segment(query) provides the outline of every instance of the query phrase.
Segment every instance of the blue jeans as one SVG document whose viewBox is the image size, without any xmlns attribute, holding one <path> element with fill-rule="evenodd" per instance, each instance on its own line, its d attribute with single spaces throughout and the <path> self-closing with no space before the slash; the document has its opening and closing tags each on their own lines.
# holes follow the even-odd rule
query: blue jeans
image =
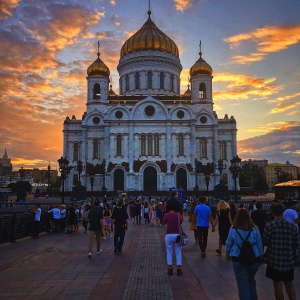
<svg viewBox="0 0 300 300">
<path fill-rule="evenodd" d="M 239 292 L 239 298 L 243 300 L 258 300 L 257 296 L 256 283 L 255 276 L 257 272 L 260 265 L 260 263 L 256 263 L 252 265 L 242 265 L 238 262 L 233 262 L 233 267 L 235 274 L 236 279 Z"/>
</svg>

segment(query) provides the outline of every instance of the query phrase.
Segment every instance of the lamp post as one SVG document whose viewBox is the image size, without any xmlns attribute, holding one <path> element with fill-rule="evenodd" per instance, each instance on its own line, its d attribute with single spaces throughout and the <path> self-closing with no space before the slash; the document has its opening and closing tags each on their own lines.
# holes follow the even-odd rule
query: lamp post
<svg viewBox="0 0 300 300">
<path fill-rule="evenodd" d="M 69 162 L 66 158 L 67 157 L 61 157 L 58 161 L 59 165 L 59 169 L 61 173 L 62 187 L 62 197 L 61 201 L 63 205 L 64 203 L 64 183 L 68 168 Z"/>
<path fill-rule="evenodd" d="M 94 174 L 90 174 L 89 176 L 91 188 L 91 192 L 93 195 L 93 190 L 95 179 L 95 175 Z"/>
<path fill-rule="evenodd" d="M 240 165 L 241 159 L 240 159 L 237 154 L 231 161 L 230 159 L 231 165 L 229 169 L 232 174 L 232 176 L 234 180 L 235 198 L 235 203 L 238 203 L 237 198 L 237 184 L 236 184 L 238 176 L 239 176 L 240 169 L 241 169 Z"/>
<path fill-rule="evenodd" d="M 83 166 L 83 162 L 80 160 L 78 160 L 77 163 L 76 170 L 77 170 L 79 175 L 78 178 L 78 182 L 80 186 L 81 184 L 81 174 L 82 172 L 85 168 L 85 166 Z"/>
<path fill-rule="evenodd" d="M 103 182 L 102 191 L 105 192 L 106 192 L 105 180 L 106 166 L 106 162 L 105 157 L 102 162 L 102 168 L 103 178 Z"/>
<path fill-rule="evenodd" d="M 199 190 L 197 175 L 198 169 L 198 165 L 199 163 L 196 157 L 195 160 L 195 182 L 196 180 L 194 190 L 197 191 Z"/>
<path fill-rule="evenodd" d="M 222 159 L 219 159 L 218 161 L 218 165 L 217 163 L 216 167 L 219 171 L 220 175 L 220 185 L 221 183 L 221 178 L 222 172 L 225 168 L 226 170 L 226 163 L 225 165 Z"/>
<path fill-rule="evenodd" d="M 210 175 L 205 175 L 205 180 L 207 191 L 208 192 L 209 185 L 210 179 Z"/>
<path fill-rule="evenodd" d="M 50 180 L 51 174 L 51 170 L 50 161 L 49 164 L 47 168 L 47 172 L 48 182 L 48 189 L 47 187 L 48 192 L 48 196 L 49 196 L 50 186 Z"/>
</svg>

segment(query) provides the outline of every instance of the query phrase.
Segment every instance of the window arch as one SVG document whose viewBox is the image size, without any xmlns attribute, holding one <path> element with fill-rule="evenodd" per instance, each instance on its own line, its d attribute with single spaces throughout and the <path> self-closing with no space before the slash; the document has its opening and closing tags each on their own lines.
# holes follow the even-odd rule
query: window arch
<svg viewBox="0 0 300 300">
<path fill-rule="evenodd" d="M 93 159 L 99 159 L 99 141 L 98 139 L 94 139 L 93 142 Z"/>
<path fill-rule="evenodd" d="M 148 76 L 147 80 L 148 78 L 148 89 L 152 89 L 152 71 L 148 71 L 147 76 L 148 74 L 147 78 Z"/>
<path fill-rule="evenodd" d="M 136 72 L 135 75 L 135 89 L 140 89 L 140 77 L 139 72 Z"/>
<path fill-rule="evenodd" d="M 78 143 L 74 143 L 73 154 L 73 161 L 78 161 L 79 159 L 79 145 Z"/>
<path fill-rule="evenodd" d="M 165 84 L 164 79 L 165 77 L 164 72 L 161 72 L 160 75 L 160 89 L 164 89 Z"/>
<path fill-rule="evenodd" d="M 199 98 L 201 99 L 205 99 L 206 97 L 206 87 L 205 83 L 201 83 L 199 87 Z"/>
<path fill-rule="evenodd" d="M 93 89 L 93 99 L 100 99 L 100 94 L 101 96 L 100 91 L 100 85 L 97 83 L 95 83 Z"/>
</svg>

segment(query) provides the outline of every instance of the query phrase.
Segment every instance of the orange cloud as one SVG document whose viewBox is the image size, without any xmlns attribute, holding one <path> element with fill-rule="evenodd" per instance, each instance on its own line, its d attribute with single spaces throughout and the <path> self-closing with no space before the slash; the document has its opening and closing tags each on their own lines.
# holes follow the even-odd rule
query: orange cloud
<svg viewBox="0 0 300 300">
<path fill-rule="evenodd" d="M 215 100 L 235 100 L 248 99 L 251 97 L 252 100 L 262 99 L 279 92 L 283 86 L 274 84 L 276 78 L 274 77 L 269 78 L 265 79 L 257 78 L 245 75 L 229 73 L 216 73 L 214 76 L 214 83 L 226 83 L 226 87 L 221 91 L 217 91 L 213 93 Z"/>
<path fill-rule="evenodd" d="M 247 131 L 250 132 L 259 133 L 259 134 L 272 132 L 275 131 L 286 131 L 296 126 L 299 126 L 299 122 L 291 121 L 287 122 L 278 122 L 266 124 L 259 126 L 258 128 L 250 129 Z"/>
<path fill-rule="evenodd" d="M 19 5 L 20 0 L 1 0 L 0 5 L 0 19 L 5 19 L 11 16 L 12 15 L 12 11 Z"/>
<path fill-rule="evenodd" d="M 291 95 L 287 95 L 283 97 L 279 97 L 273 100 L 270 100 L 267 102 L 271 103 L 282 102 L 295 98 L 300 96 L 300 92 L 296 93 L 295 93 Z"/>
<path fill-rule="evenodd" d="M 238 47 L 242 42 L 247 41 L 251 41 L 255 43 L 257 52 L 255 53 L 248 54 L 244 56 L 236 56 L 233 58 L 235 63 L 242 64 L 250 64 L 254 62 L 260 61 L 267 55 L 271 53 L 278 52 L 288 48 L 300 42 L 300 24 L 298 23 L 296 24 L 277 26 L 267 26 L 260 28 L 248 33 L 244 33 L 224 39 L 224 41 L 230 44 L 232 48 Z"/>
<path fill-rule="evenodd" d="M 193 0 L 174 0 L 176 10 L 183 12 L 185 10 L 191 7 L 193 3 Z"/>
<path fill-rule="evenodd" d="M 298 106 L 300 106 L 300 99 L 299 101 L 284 105 L 285 104 L 281 104 L 277 106 L 278 107 L 272 109 L 270 113 L 272 114 L 281 113 L 291 109 L 293 109 Z"/>
</svg>

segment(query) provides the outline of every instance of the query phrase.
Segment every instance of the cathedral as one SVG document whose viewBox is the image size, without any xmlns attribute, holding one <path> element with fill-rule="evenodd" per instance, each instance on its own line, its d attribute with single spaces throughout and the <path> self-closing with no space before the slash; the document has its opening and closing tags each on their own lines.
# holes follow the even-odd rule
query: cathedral
<svg viewBox="0 0 300 300">
<path fill-rule="evenodd" d="M 190 69 L 190 75 L 188 87 L 184 93 L 180 94 L 180 76 L 182 69 L 178 48 L 174 41 L 159 29 L 151 18 L 151 10 L 143 26 L 124 43 L 120 52 L 120 59 L 117 68 L 119 75 L 119 95 L 112 88 L 109 69 L 100 57 L 99 46 L 96 60 L 87 69 L 87 93 L 86 110 L 79 121 L 75 116 L 66 118 L 63 125 L 64 147 L 63 154 L 69 162 L 69 170 L 65 183 L 65 190 L 70 192 L 78 180 L 90 191 L 144 191 L 148 193 L 160 191 L 167 191 L 171 188 L 181 188 L 185 191 L 202 190 L 211 190 L 222 180 L 230 190 L 234 190 L 234 183 L 229 168 L 231 159 L 237 154 L 236 133 L 236 120 L 226 114 L 223 118 L 219 118 L 213 107 L 212 85 L 213 69 L 204 59 L 200 48 L 199 58 Z M 78 161 L 84 168 L 78 169 Z M 223 169 L 218 167 L 221 161 Z"/>
</svg>

